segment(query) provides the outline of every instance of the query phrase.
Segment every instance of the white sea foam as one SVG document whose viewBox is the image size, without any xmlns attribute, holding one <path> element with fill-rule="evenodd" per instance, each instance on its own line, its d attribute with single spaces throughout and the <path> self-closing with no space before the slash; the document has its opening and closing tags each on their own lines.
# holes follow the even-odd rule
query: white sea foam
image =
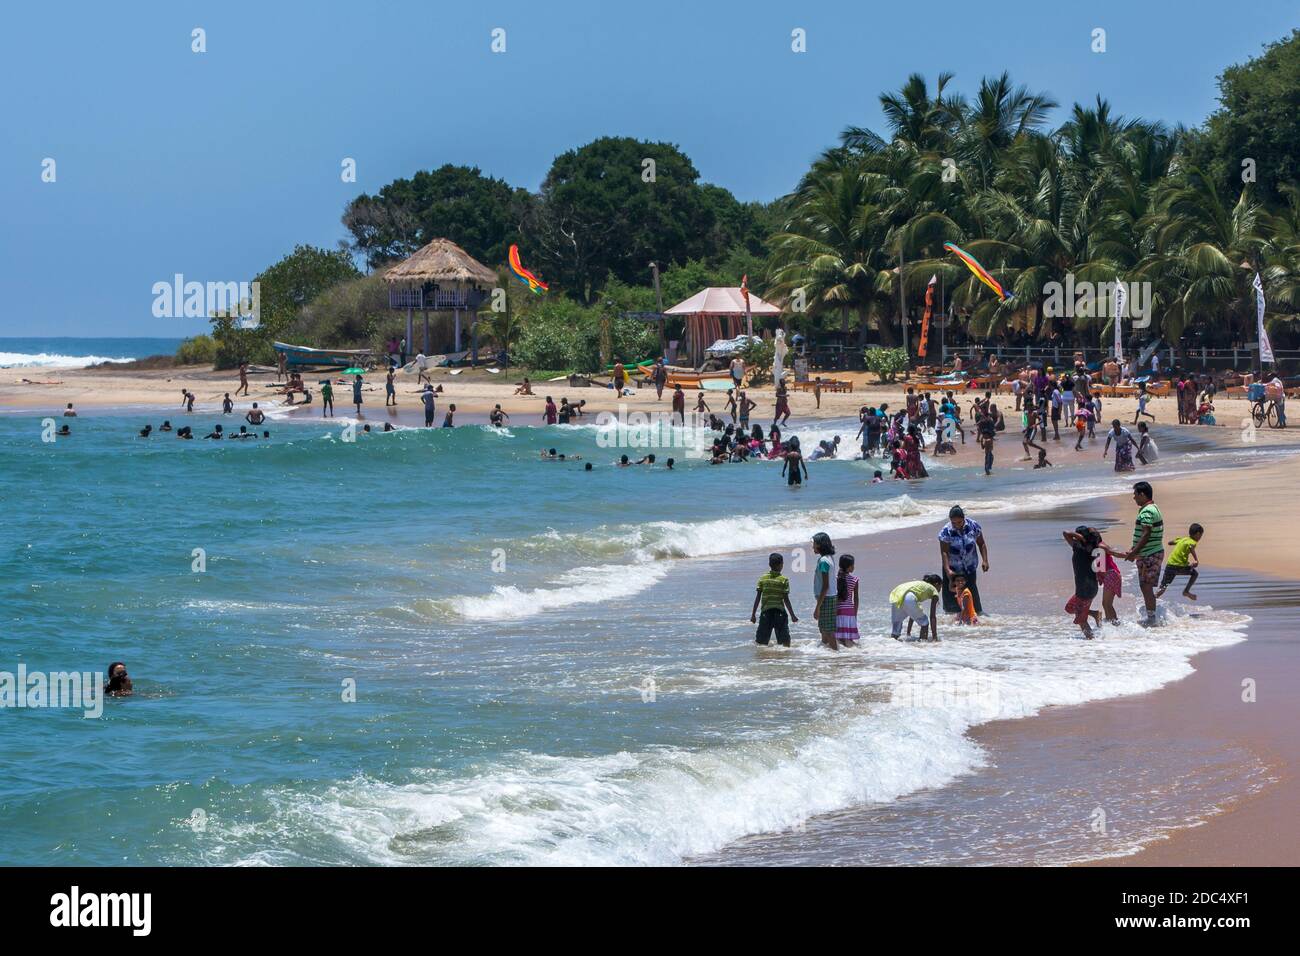
<svg viewBox="0 0 1300 956">
<path fill-rule="evenodd" d="M 979 632 L 925 647 L 870 641 L 851 667 L 807 667 L 809 690 L 820 710 L 776 736 L 733 740 L 712 749 L 669 748 L 586 757 L 530 753 L 505 756 L 465 774 L 430 773 L 417 782 L 400 785 L 361 777 L 312 792 L 277 788 L 267 795 L 275 810 L 267 823 L 214 832 L 219 861 L 250 863 L 301 863 L 292 847 L 309 846 L 331 858 L 374 864 L 417 863 L 588 865 L 673 864 L 717 849 L 746 835 L 795 828 L 810 816 L 862 804 L 887 802 L 920 789 L 938 787 L 980 766 L 985 757 L 964 732 L 984 720 L 1025 717 L 1051 705 L 1066 705 L 1151 690 L 1188 674 L 1193 653 L 1239 641 L 1246 617 L 1203 609 L 1197 617 L 1174 614 L 1163 628 L 1107 627 L 1097 642 L 1045 635 L 1061 630 L 1049 620 L 1030 616 L 1003 619 Z M 947 696 L 933 705 L 917 695 L 896 692 L 899 685 L 962 686 L 974 676 L 991 683 L 997 693 L 978 697 Z M 877 692 L 850 705 L 852 688 L 875 684 Z M 819 654 L 809 647 L 794 649 L 795 656 Z M 670 680 L 657 693 L 673 694 Z"/>
<path fill-rule="evenodd" d="M 512 585 L 495 586 L 491 594 L 480 596 L 459 596 L 434 603 L 468 620 L 518 620 L 549 610 L 585 604 L 594 604 L 630 597 L 650 587 L 666 575 L 668 569 L 661 564 L 640 564 L 577 568 L 556 578 L 550 587 L 522 589 Z"/>
<path fill-rule="evenodd" d="M 106 362 L 118 363 L 134 361 L 133 357 L 110 357 L 91 355 L 74 356 L 55 353 L 38 353 L 32 354 L 24 353 L 0 352 L 0 368 L 27 367 L 56 367 L 79 368 Z"/>
</svg>

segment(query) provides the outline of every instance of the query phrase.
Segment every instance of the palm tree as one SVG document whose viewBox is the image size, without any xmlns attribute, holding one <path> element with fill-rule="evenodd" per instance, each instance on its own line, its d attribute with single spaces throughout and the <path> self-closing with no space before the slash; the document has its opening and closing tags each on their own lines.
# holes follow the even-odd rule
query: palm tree
<svg viewBox="0 0 1300 956">
<path fill-rule="evenodd" d="M 1214 179 L 1195 167 L 1157 188 L 1156 207 L 1150 219 L 1149 251 L 1138 264 L 1134 274 L 1142 281 L 1152 281 L 1164 310 L 1161 331 L 1167 341 L 1178 341 L 1189 326 L 1199 324 L 1209 333 L 1226 328 L 1228 335 L 1220 338 L 1247 338 L 1254 319 L 1253 295 L 1248 296 L 1251 265 L 1259 262 L 1265 245 L 1263 234 L 1268 216 L 1252 197 L 1248 185 L 1234 202 L 1221 193 Z"/>
<path fill-rule="evenodd" d="M 886 176 L 872 168 L 874 164 L 844 147 L 824 154 L 802 181 L 792 198 L 791 211 L 782 231 L 772 237 L 767 289 L 776 295 L 795 296 L 801 292 L 811 318 L 838 310 L 844 332 L 849 330 L 849 314 L 854 311 L 862 318 L 874 307 L 882 307 L 881 274 L 887 270 L 883 241 L 888 225 L 881 193 L 890 185 Z"/>
</svg>

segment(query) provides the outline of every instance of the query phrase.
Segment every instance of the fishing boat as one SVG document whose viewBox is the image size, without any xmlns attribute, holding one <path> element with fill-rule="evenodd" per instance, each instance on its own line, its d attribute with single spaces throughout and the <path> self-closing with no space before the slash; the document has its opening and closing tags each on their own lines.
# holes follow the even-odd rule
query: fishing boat
<svg viewBox="0 0 1300 956">
<path fill-rule="evenodd" d="M 355 366 L 366 367 L 373 364 L 373 352 L 369 349 L 318 349 L 279 342 L 273 342 L 273 348 L 284 357 L 287 367 L 345 368 Z"/>
</svg>

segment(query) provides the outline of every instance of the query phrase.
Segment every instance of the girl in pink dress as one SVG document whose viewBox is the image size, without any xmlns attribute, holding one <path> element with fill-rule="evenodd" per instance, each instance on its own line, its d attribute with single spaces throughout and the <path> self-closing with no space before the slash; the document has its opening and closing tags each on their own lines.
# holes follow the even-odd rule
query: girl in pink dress
<svg viewBox="0 0 1300 956">
<path fill-rule="evenodd" d="M 836 623 L 835 636 L 840 645 L 856 646 L 859 640 L 858 623 L 858 591 L 859 579 L 852 573 L 854 569 L 854 559 L 852 555 L 845 554 L 840 557 L 836 593 Z"/>
</svg>

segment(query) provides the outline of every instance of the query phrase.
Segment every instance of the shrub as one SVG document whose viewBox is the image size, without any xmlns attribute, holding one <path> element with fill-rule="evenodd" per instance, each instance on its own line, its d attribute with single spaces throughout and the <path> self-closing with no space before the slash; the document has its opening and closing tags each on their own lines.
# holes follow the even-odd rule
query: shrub
<svg viewBox="0 0 1300 956">
<path fill-rule="evenodd" d="M 775 356 L 775 340 L 760 340 L 749 340 L 740 351 L 740 356 L 743 360 L 749 373 L 748 380 L 749 384 L 754 385 L 762 384 L 770 379 Z"/>
<path fill-rule="evenodd" d="M 903 348 L 881 348 L 866 350 L 864 360 L 867 369 L 877 374 L 881 383 L 893 382 L 898 373 L 905 370 L 908 366 L 908 354 Z"/>
<path fill-rule="evenodd" d="M 177 364 L 185 365 L 206 364 L 210 365 L 215 363 L 217 356 L 217 344 L 213 338 L 205 333 L 183 340 L 175 354 L 175 360 Z"/>
</svg>

